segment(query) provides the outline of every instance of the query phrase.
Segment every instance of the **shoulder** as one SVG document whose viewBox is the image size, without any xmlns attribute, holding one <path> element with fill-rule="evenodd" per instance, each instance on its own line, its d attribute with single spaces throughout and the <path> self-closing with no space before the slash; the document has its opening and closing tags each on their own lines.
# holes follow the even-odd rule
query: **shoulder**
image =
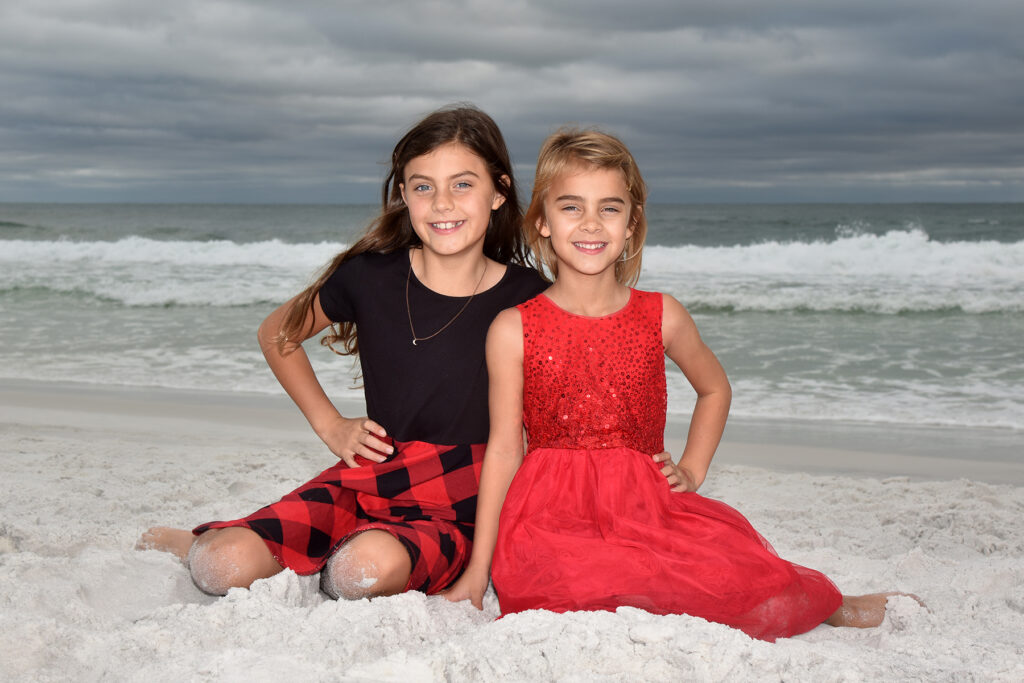
<svg viewBox="0 0 1024 683">
<path fill-rule="evenodd" d="M 663 307 L 663 299 L 666 297 L 671 298 L 670 296 L 658 292 L 641 290 L 636 288 L 631 288 L 630 303 L 645 309 L 655 309 L 660 313 Z"/>
<path fill-rule="evenodd" d="M 545 280 L 538 271 L 530 267 L 509 263 L 505 275 L 496 289 L 501 290 L 502 294 L 511 299 L 509 306 L 514 305 L 532 298 L 549 287 L 550 283 Z"/>
<path fill-rule="evenodd" d="M 695 337 L 699 339 L 696 325 L 687 309 L 677 300 L 669 294 L 660 294 L 662 309 L 662 329 L 663 341 L 666 347 L 670 346 L 673 342 Z"/>
<path fill-rule="evenodd" d="M 404 278 L 407 272 L 401 268 L 403 261 L 408 261 L 404 249 L 397 252 L 386 254 L 365 252 L 348 258 L 338 265 L 323 282 L 318 292 L 321 307 L 330 319 L 335 322 L 349 321 L 353 320 L 358 303 L 364 300 L 368 292 L 366 283 L 371 280 L 380 287 L 395 287 L 400 278 Z"/>
<path fill-rule="evenodd" d="M 511 262 L 506 265 L 509 270 L 510 277 L 542 283 L 546 285 L 551 284 L 546 281 L 536 269 L 526 265 Z"/>
<path fill-rule="evenodd" d="M 489 328 L 486 343 L 488 354 L 499 354 L 503 356 L 521 357 L 522 353 L 523 330 L 522 317 L 519 308 L 507 308 L 500 312 L 494 319 Z"/>
<path fill-rule="evenodd" d="M 670 319 L 674 320 L 683 318 L 690 319 L 690 315 L 682 303 L 669 294 L 661 293 L 655 293 L 659 299 L 659 302 L 661 306 L 663 319 Z"/>
<path fill-rule="evenodd" d="M 333 289 L 365 284 L 365 278 L 378 277 L 386 273 L 400 273 L 404 276 L 408 261 L 405 250 L 400 250 L 395 252 L 384 254 L 372 252 L 364 252 L 348 258 L 339 265 L 324 283 L 324 287 Z"/>
<path fill-rule="evenodd" d="M 504 309 L 496 316 L 490 326 L 490 334 L 505 336 L 511 333 L 522 335 L 522 316 L 518 307 Z"/>
<path fill-rule="evenodd" d="M 544 295 L 543 291 L 517 304 L 514 309 L 517 313 L 517 321 L 520 331 L 525 329 L 532 330 L 550 317 L 555 311 L 548 298 Z"/>
<path fill-rule="evenodd" d="M 658 292 L 641 290 L 635 288 L 631 288 L 629 307 L 643 319 L 656 323 L 662 323 L 666 313 L 674 314 L 681 305 L 674 298 L 669 295 Z"/>
<path fill-rule="evenodd" d="M 365 252 L 355 255 L 343 264 L 353 269 L 372 272 L 381 271 L 402 270 L 408 266 L 409 260 L 407 249 L 400 249 L 389 253 Z"/>
</svg>

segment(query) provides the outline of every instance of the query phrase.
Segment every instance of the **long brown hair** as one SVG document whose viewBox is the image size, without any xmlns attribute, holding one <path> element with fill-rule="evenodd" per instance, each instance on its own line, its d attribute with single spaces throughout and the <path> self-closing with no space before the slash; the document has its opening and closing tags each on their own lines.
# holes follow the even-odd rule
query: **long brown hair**
<svg viewBox="0 0 1024 683">
<path fill-rule="evenodd" d="M 421 241 L 414 231 L 401 192 L 406 165 L 412 160 L 448 143 L 459 142 L 485 161 L 495 190 L 506 199 L 493 213 L 484 238 L 483 255 L 503 264 L 529 262 L 522 227 L 522 215 L 509 154 L 501 132 L 492 117 L 475 107 L 463 104 L 443 108 L 433 112 L 410 129 L 397 143 L 392 153 L 389 171 L 382 185 L 381 196 L 382 206 L 380 215 L 369 225 L 364 235 L 347 249 L 336 256 L 312 284 L 297 297 L 286 314 L 280 331 L 275 340 L 281 350 L 288 340 L 302 340 L 306 334 L 303 325 L 321 288 L 339 266 L 357 255 L 368 252 L 385 254 L 421 245 Z M 358 354 L 355 322 L 334 323 L 320 342 L 342 356 Z M 341 343 L 341 352 L 333 346 Z"/>
<path fill-rule="evenodd" d="M 616 137 L 599 131 L 564 128 L 547 137 L 539 153 L 531 200 L 524 219 L 528 234 L 527 241 L 537 261 L 548 269 L 553 279 L 557 277 L 557 261 L 549 240 L 541 235 L 537 223 L 545 218 L 543 204 L 549 190 L 557 177 L 574 166 L 622 170 L 631 201 L 631 225 L 634 231 L 626 241 L 623 255 L 615 264 L 616 281 L 632 287 L 639 278 L 643 247 L 647 230 L 647 223 L 644 209 L 647 196 L 647 189 L 636 162 L 626 146 Z"/>
</svg>

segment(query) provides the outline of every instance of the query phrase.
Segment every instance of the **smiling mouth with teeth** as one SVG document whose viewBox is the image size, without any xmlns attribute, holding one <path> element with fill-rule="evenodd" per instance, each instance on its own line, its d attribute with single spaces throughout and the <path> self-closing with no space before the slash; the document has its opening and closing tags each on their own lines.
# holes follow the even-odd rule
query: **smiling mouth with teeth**
<svg viewBox="0 0 1024 683">
<path fill-rule="evenodd" d="M 596 251 L 602 249 L 607 246 L 608 242 L 573 242 L 573 244 L 576 248 L 587 251 Z"/>
<path fill-rule="evenodd" d="M 465 222 L 463 219 L 458 221 L 438 222 L 430 224 L 433 229 L 441 231 L 449 231 L 461 226 Z"/>
</svg>

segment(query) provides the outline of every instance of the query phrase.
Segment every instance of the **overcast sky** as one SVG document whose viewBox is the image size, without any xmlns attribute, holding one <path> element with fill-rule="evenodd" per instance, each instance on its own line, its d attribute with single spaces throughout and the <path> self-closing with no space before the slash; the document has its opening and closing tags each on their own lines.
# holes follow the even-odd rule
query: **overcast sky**
<svg viewBox="0 0 1024 683">
<path fill-rule="evenodd" d="M 376 202 L 386 160 L 396 139 L 423 114 L 450 102 L 471 101 L 493 115 L 506 134 L 524 192 L 529 189 L 537 149 L 544 137 L 562 123 L 596 125 L 622 136 L 640 162 L 656 201 L 1024 201 L 1024 1 L 1020 0 L 501 0 L 381 0 L 304 2 L 300 0 L 0 0 L 0 201 Z"/>
</svg>

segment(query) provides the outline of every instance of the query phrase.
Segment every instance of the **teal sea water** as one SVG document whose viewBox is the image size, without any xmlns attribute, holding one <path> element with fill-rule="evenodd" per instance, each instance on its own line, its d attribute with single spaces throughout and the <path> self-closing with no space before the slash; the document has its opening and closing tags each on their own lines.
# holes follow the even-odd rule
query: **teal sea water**
<svg viewBox="0 0 1024 683">
<path fill-rule="evenodd" d="M 844 205 L 776 205 L 652 205 L 640 288 L 670 292 L 685 304 L 728 371 L 734 387 L 733 415 L 751 418 L 1024 429 L 1024 204 Z M 361 232 L 374 210 L 373 206 L 233 205 L 78 205 L 0 204 L 0 381 L 7 378 L 270 393 L 279 391 L 255 344 L 255 327 L 273 307 L 298 292 L 328 259 Z M 354 396 L 351 362 L 311 344 L 310 353 L 330 393 Z M 670 372 L 670 412 L 685 414 L 692 408 L 692 395 L 680 373 Z"/>
</svg>

